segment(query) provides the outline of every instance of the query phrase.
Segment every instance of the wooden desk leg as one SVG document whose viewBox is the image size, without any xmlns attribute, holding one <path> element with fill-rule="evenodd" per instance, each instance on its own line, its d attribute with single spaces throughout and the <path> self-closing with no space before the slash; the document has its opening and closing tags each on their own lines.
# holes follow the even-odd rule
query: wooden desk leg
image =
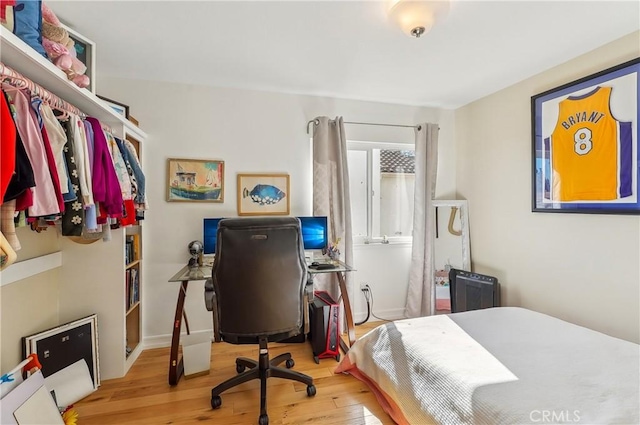
<svg viewBox="0 0 640 425">
<path fill-rule="evenodd" d="M 178 355 L 180 340 L 181 327 L 184 310 L 184 304 L 188 285 L 188 281 L 183 281 L 182 280 L 177 302 L 173 329 L 171 346 L 169 370 L 169 385 L 177 385 L 178 382 L 184 371 L 184 366 L 182 357 L 178 361 Z"/>
<path fill-rule="evenodd" d="M 343 272 L 336 272 L 338 278 L 340 291 L 343 301 L 345 312 L 345 316 L 347 324 L 347 331 L 349 342 L 349 347 L 346 346 L 346 344 L 342 338 L 340 338 L 340 346 L 345 354 L 347 353 L 349 348 L 354 344 L 356 339 L 355 334 L 355 329 L 351 307 L 347 288 Z"/>
<path fill-rule="evenodd" d="M 183 318 L 186 330 L 187 335 L 190 335 L 190 330 L 187 316 L 186 312 L 187 311 L 183 309 Z"/>
</svg>

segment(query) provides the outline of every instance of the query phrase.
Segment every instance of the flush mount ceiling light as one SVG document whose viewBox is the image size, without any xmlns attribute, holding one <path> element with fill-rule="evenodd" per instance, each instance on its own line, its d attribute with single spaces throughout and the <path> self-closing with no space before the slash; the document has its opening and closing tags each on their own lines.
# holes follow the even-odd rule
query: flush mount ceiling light
<svg viewBox="0 0 640 425">
<path fill-rule="evenodd" d="M 429 31 L 437 21 L 443 19 L 449 11 L 449 0 L 434 0 L 430 1 L 408 0 L 393 0 L 389 9 L 389 16 L 407 35 L 418 38 Z"/>
</svg>

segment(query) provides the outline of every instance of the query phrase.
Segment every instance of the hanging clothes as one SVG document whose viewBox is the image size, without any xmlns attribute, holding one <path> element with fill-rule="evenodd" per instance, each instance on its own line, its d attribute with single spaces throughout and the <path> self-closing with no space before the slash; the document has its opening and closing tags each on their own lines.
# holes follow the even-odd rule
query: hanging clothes
<svg viewBox="0 0 640 425">
<path fill-rule="evenodd" d="M 139 204 L 139 208 L 146 209 L 147 205 L 145 193 L 145 176 L 142 170 L 135 148 L 131 142 L 127 140 L 116 139 L 118 146 L 123 154 L 123 156 L 132 169 L 132 172 L 135 178 L 136 191 L 134 201 Z"/>
<path fill-rule="evenodd" d="M 34 173 L 23 143 L 17 130 L 15 120 L 16 110 L 10 102 L 7 93 L 3 92 L 3 97 L 9 109 L 10 115 L 8 119 L 3 119 L 3 130 L 8 131 L 13 128 L 12 132 L 15 136 L 15 163 L 12 176 L 3 198 L 2 201 L 16 200 L 16 211 L 25 210 L 31 205 L 33 201 L 31 188 L 35 186 L 35 180 Z"/>
<path fill-rule="evenodd" d="M 144 186 L 145 180 L 135 148 L 131 142 L 119 140 L 102 129 L 102 124 L 95 118 L 83 119 L 76 114 L 54 112 L 51 106 L 36 95 L 3 82 L 1 86 L 3 91 L 0 101 L 1 138 L 0 173 L 0 228 L 15 251 L 21 248 L 15 230 L 16 223 L 31 224 L 31 230 L 39 232 L 48 226 L 59 223 L 63 236 L 79 236 L 90 239 L 110 239 L 110 229 L 135 223 L 145 206 Z"/>
<path fill-rule="evenodd" d="M 116 140 L 112 134 L 105 133 L 108 147 L 116 173 L 120 187 L 123 200 L 132 200 L 133 197 L 132 192 L 132 188 L 131 177 L 126 163 L 117 145 Z"/>
<path fill-rule="evenodd" d="M 92 192 L 91 179 L 90 163 L 86 147 L 87 143 L 84 130 L 84 126 L 82 120 L 76 115 L 71 114 L 69 120 L 71 123 L 73 129 L 74 149 L 74 156 L 78 174 L 79 186 L 82 196 L 82 203 L 85 208 L 94 204 Z"/>
<path fill-rule="evenodd" d="M 0 100 L 0 121 L 2 124 L 0 127 L 0 147 L 2 154 L 0 157 L 0 205 L 6 193 L 15 170 L 16 160 L 16 129 L 4 92 Z"/>
<path fill-rule="evenodd" d="M 63 236 L 81 236 L 85 218 L 84 209 L 82 203 L 83 196 L 81 192 L 79 176 L 76 164 L 77 164 L 74 147 L 75 121 L 69 120 L 64 123 L 64 128 L 67 138 L 67 144 L 63 150 L 66 166 L 69 171 L 69 177 L 72 184 L 72 189 L 76 195 L 76 199 L 69 199 L 65 201 L 65 209 L 62 218 L 61 231 Z"/>
<path fill-rule="evenodd" d="M 50 106 L 46 103 L 42 103 L 40 106 L 40 112 L 49 140 L 54 158 L 62 195 L 68 194 L 69 190 L 68 177 L 63 150 L 67 143 L 67 138 L 65 132 Z"/>
<path fill-rule="evenodd" d="M 109 149 L 114 165 L 121 190 L 124 205 L 123 208 L 123 215 L 121 219 L 121 225 L 125 226 L 135 224 L 136 220 L 136 212 L 134 200 L 133 184 L 132 180 L 133 176 L 132 170 L 123 157 L 121 152 L 113 135 L 106 133 L 107 141 Z"/>
<path fill-rule="evenodd" d="M 89 166 L 88 170 L 91 176 L 91 190 L 94 191 L 93 185 L 94 165 L 94 136 L 93 129 L 90 123 L 83 119 L 80 134 L 84 136 L 84 141 L 85 153 L 88 159 Z M 83 234 L 90 233 L 100 233 L 102 229 L 101 223 L 102 225 L 106 221 L 98 219 L 99 211 L 98 213 L 99 206 L 94 196 L 92 205 L 85 205 L 85 229 L 83 229 Z M 99 239 L 100 235 L 93 235 Z"/>
<path fill-rule="evenodd" d="M 89 116 L 86 121 L 92 124 L 94 135 L 94 172 L 92 177 L 94 200 L 100 203 L 101 212 L 111 217 L 117 218 L 122 217 L 122 209 L 123 201 L 118 180 L 110 153 L 107 144 L 106 138 L 99 121 Z"/>
<path fill-rule="evenodd" d="M 29 100 L 23 92 L 14 89 L 13 96 L 13 103 L 17 109 L 16 122 L 18 131 L 25 146 L 29 160 L 32 166 L 36 183 L 32 190 L 33 194 L 33 203 L 28 209 L 29 215 L 33 217 L 51 215 L 60 213 L 55 191 L 47 163 L 46 154 L 44 147 L 44 143 L 36 121 L 35 115 L 31 109 Z"/>
<path fill-rule="evenodd" d="M 63 201 L 61 186 L 55 161 L 55 157 L 52 150 L 48 135 L 44 126 L 44 121 L 42 118 L 40 111 L 42 100 L 38 98 L 32 98 L 31 104 L 32 108 L 31 112 L 35 117 L 40 129 L 48 166 L 50 176 L 53 184 L 56 197 L 58 203 L 58 207 L 60 214 L 64 209 L 64 199 Z M 55 217 L 50 217 L 49 219 L 55 220 Z M 65 187 L 66 185 L 66 178 L 65 180 Z"/>
</svg>

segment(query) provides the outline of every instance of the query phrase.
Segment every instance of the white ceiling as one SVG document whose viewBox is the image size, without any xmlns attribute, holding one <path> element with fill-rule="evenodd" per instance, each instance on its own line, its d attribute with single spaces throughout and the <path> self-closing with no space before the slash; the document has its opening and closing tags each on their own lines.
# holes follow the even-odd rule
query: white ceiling
<svg viewBox="0 0 640 425">
<path fill-rule="evenodd" d="M 492 93 L 632 32 L 640 29 L 640 1 L 453 1 L 449 15 L 421 39 L 412 39 L 404 34 L 386 18 L 388 2 L 370 1 L 260 1 L 256 2 L 240 1 L 48 1 L 61 20 L 95 42 L 99 75 L 326 96 L 403 104 L 455 108 Z"/>
</svg>

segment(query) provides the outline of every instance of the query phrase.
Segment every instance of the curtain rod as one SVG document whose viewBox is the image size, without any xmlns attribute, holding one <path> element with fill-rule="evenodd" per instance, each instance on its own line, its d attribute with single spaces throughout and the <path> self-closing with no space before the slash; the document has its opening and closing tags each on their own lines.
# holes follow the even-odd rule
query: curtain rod
<svg viewBox="0 0 640 425">
<path fill-rule="evenodd" d="M 344 124 L 365 125 L 378 126 L 399 127 L 408 128 L 412 128 L 420 130 L 421 126 L 420 125 L 414 126 L 416 125 L 411 125 L 389 124 L 378 123 L 356 122 L 352 122 L 344 121 Z M 311 120 L 307 123 L 307 134 L 311 133 L 310 132 L 310 124 L 319 125 L 319 120 L 315 119 Z"/>
</svg>

